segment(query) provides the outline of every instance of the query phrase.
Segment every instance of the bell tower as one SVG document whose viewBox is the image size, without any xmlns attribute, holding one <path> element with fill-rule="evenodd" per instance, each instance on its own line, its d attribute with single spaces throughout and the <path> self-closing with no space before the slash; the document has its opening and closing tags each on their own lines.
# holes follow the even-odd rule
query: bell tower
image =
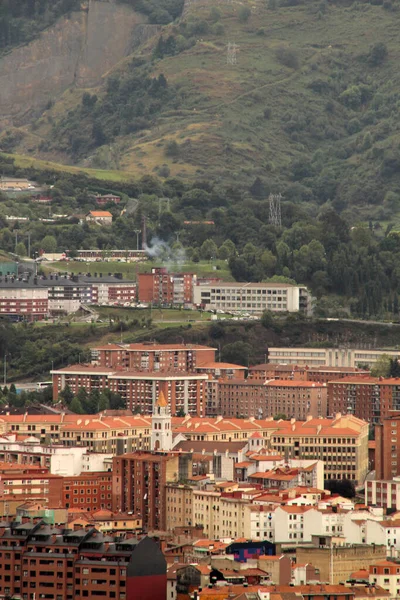
<svg viewBox="0 0 400 600">
<path fill-rule="evenodd" d="M 151 446 L 151 451 L 164 451 L 169 452 L 172 448 L 172 421 L 168 403 L 162 391 L 160 391 L 158 398 L 153 410 L 152 421 Z"/>
</svg>

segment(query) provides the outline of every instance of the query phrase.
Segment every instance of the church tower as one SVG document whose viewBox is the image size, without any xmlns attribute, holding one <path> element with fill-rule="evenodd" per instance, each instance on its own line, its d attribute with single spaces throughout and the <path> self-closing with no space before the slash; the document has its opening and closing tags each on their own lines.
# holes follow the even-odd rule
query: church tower
<svg viewBox="0 0 400 600">
<path fill-rule="evenodd" d="M 152 421 L 151 448 L 152 451 L 164 451 L 169 452 L 172 448 L 172 421 L 168 403 L 162 391 L 160 391 L 158 398 L 153 410 Z"/>
</svg>

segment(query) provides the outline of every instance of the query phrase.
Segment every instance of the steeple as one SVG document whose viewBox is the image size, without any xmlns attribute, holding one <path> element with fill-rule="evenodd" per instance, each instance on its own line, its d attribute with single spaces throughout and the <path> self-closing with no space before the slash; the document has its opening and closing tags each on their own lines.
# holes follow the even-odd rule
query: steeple
<svg viewBox="0 0 400 600">
<path fill-rule="evenodd" d="M 157 401 L 156 401 L 153 409 L 152 422 L 151 445 L 151 450 L 154 451 L 160 450 L 165 451 L 170 451 L 172 448 L 172 421 L 168 403 L 162 390 L 160 390 Z"/>
</svg>

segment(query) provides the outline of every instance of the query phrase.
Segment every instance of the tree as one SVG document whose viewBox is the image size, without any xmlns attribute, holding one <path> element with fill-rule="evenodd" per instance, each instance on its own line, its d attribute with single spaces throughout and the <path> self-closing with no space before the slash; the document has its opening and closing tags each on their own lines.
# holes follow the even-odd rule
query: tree
<svg viewBox="0 0 400 600">
<path fill-rule="evenodd" d="M 376 377 L 388 377 L 390 372 L 391 364 L 391 360 L 389 355 L 383 354 L 376 362 L 374 366 L 371 369 L 371 376 Z"/>
<path fill-rule="evenodd" d="M 368 60 L 369 64 L 373 66 L 377 66 L 381 64 L 386 58 L 388 54 L 387 46 L 383 42 L 378 42 L 371 46 L 368 56 Z"/>
<path fill-rule="evenodd" d="M 16 246 L 16 254 L 19 256 L 23 256 L 21 257 L 27 256 L 27 250 L 25 245 L 23 242 L 19 242 Z"/>
<path fill-rule="evenodd" d="M 69 406 L 70 410 L 76 414 L 84 414 L 84 411 L 81 403 L 77 396 L 74 396 Z"/>
<path fill-rule="evenodd" d="M 261 322 L 262 326 L 268 329 L 272 327 L 274 323 L 274 317 L 272 312 L 267 310 L 265 310 L 262 314 L 261 318 Z"/>
<path fill-rule="evenodd" d="M 287 416 L 283 413 L 277 413 L 273 418 L 273 420 L 277 421 L 280 420 L 287 420 Z"/>
<path fill-rule="evenodd" d="M 242 6 L 239 10 L 238 14 L 238 18 L 241 23 L 247 23 L 251 15 L 251 11 L 249 7 L 247 6 Z"/>
<path fill-rule="evenodd" d="M 67 384 L 64 388 L 59 394 L 59 397 L 61 401 L 67 405 L 69 405 L 72 401 L 74 397 L 73 393 L 69 385 Z"/>
<path fill-rule="evenodd" d="M 339 494 L 339 495 L 350 499 L 356 497 L 356 492 L 354 483 L 350 480 L 346 479 L 336 480 L 332 479 L 330 480 L 326 480 L 324 484 L 324 488 L 328 490 L 333 494 Z"/>
<path fill-rule="evenodd" d="M 252 348 L 249 344 L 242 341 L 239 341 L 228 344 L 223 347 L 222 354 L 222 359 L 224 362 L 228 362 L 245 366 L 248 366 L 250 362 L 250 357 L 252 353 Z"/>
<path fill-rule="evenodd" d="M 110 405 L 110 409 L 114 410 L 123 409 L 125 408 L 125 402 L 119 394 L 111 391 L 109 401 Z"/>
<path fill-rule="evenodd" d="M 229 239 L 227 239 L 220 247 L 218 251 L 218 258 L 223 259 L 228 259 L 232 257 L 236 256 L 237 253 L 235 244 Z"/>
<path fill-rule="evenodd" d="M 396 359 L 390 359 L 390 366 L 389 373 L 389 377 L 393 377 L 397 378 L 400 377 L 400 364 L 398 360 Z"/>
<path fill-rule="evenodd" d="M 57 249 L 57 242 L 56 238 L 52 235 L 46 235 L 42 240 L 40 244 L 42 249 L 47 253 L 55 253 Z"/>
<path fill-rule="evenodd" d="M 109 398 L 108 397 L 103 391 L 100 395 L 100 397 L 98 407 L 99 412 L 106 410 L 110 408 Z"/>
<path fill-rule="evenodd" d="M 202 259 L 206 260 L 210 260 L 217 257 L 218 251 L 217 245 L 215 243 L 212 239 L 208 239 L 203 242 L 203 243 L 200 249 L 200 255 Z"/>
<path fill-rule="evenodd" d="M 165 147 L 165 155 L 172 158 L 176 158 L 180 156 L 180 148 L 178 144 L 175 140 L 172 140 L 168 141 Z"/>
</svg>

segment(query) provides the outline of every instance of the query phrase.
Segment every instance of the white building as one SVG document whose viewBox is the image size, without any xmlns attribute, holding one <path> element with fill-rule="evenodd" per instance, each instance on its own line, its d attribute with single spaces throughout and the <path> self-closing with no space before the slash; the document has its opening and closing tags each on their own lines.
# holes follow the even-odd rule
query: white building
<svg viewBox="0 0 400 600">
<path fill-rule="evenodd" d="M 305 539 L 304 521 L 306 513 L 313 510 L 312 507 L 288 506 L 277 507 L 275 511 L 275 542 L 293 544 L 300 544 L 306 541 L 311 541 L 311 536 L 309 539 Z"/>
<path fill-rule="evenodd" d="M 112 223 L 112 214 L 108 211 L 97 210 L 91 211 L 85 216 L 85 221 L 101 225 L 105 225 L 110 226 Z"/>
<path fill-rule="evenodd" d="M 110 462 L 112 462 L 112 454 L 88 453 L 87 448 L 73 447 L 70 448 L 62 447 L 55 448 L 50 460 L 50 473 L 63 476 L 72 476 L 79 475 L 84 472 L 89 472 L 106 471 L 110 469 Z"/>
<path fill-rule="evenodd" d="M 277 364 L 286 363 L 290 364 L 305 365 L 312 367 L 320 366 L 341 367 L 350 367 L 355 368 L 360 365 L 366 365 L 373 366 L 380 358 L 384 354 L 396 359 L 400 359 L 400 351 L 346 349 L 320 348 L 304 348 L 270 347 L 268 350 L 268 359 L 270 363 Z"/>
<path fill-rule="evenodd" d="M 312 315 L 312 296 L 306 287 L 280 283 L 247 283 L 219 282 L 198 285 L 194 286 L 194 304 L 201 306 L 208 310 L 221 310 L 225 312 L 238 312 L 257 314 L 261 314 L 266 310 L 274 312 L 303 312 L 308 315 Z"/>
</svg>

